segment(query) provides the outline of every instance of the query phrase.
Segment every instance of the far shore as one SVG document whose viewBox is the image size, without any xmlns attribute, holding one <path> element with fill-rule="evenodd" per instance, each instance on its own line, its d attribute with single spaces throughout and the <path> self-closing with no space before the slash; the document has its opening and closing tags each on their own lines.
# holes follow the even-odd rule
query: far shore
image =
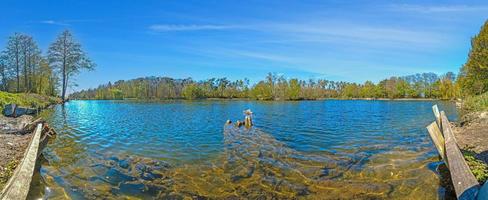
<svg viewBox="0 0 488 200">
<path fill-rule="evenodd" d="M 102 101 L 106 100 L 111 101 L 109 100 L 122 101 L 149 101 L 147 102 L 156 101 L 177 101 L 181 100 L 186 101 L 239 101 L 251 101 L 274 102 L 290 102 L 309 101 L 313 101 L 336 100 L 357 100 L 376 101 L 374 100 L 383 101 L 455 101 L 457 100 L 447 99 L 422 98 L 392 98 L 394 99 L 386 98 L 325 98 L 309 99 L 287 100 L 282 100 L 278 99 L 274 100 L 259 100 L 247 98 L 205 98 L 191 99 L 193 100 L 180 98 L 168 99 L 147 99 L 127 98 L 124 99 L 69 99 L 72 100 L 102 100 Z"/>
</svg>

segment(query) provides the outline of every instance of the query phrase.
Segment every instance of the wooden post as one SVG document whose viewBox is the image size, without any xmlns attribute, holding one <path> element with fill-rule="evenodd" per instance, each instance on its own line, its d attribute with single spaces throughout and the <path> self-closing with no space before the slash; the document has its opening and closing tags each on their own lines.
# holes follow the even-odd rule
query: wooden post
<svg viewBox="0 0 488 200">
<path fill-rule="evenodd" d="M 252 120 L 252 111 L 249 109 L 248 109 L 244 111 L 245 117 L 244 123 L 247 128 L 251 127 L 253 125 Z"/>
<path fill-rule="evenodd" d="M 426 127 L 428 130 L 430 136 L 439 154 L 446 164 L 447 166 L 448 164 L 448 163 L 445 156 L 445 148 L 444 143 L 445 145 L 445 140 L 436 122 L 432 122 L 429 126 Z"/>
<path fill-rule="evenodd" d="M 245 122 L 244 123 L 246 127 L 251 127 L 252 125 L 252 121 L 250 116 L 246 116 L 245 118 Z"/>
<path fill-rule="evenodd" d="M 449 169 L 454 188 L 458 199 L 475 199 L 478 192 L 479 184 L 476 178 L 475 178 L 465 160 L 463 155 L 458 146 L 455 138 L 446 115 L 443 110 L 440 114 L 443 132 L 445 140 L 445 145 L 446 157 L 449 164 Z"/>
<path fill-rule="evenodd" d="M 436 119 L 437 124 L 439 129 L 442 130 L 442 123 L 439 110 L 437 104 L 436 104 L 432 106 L 432 109 Z"/>
</svg>

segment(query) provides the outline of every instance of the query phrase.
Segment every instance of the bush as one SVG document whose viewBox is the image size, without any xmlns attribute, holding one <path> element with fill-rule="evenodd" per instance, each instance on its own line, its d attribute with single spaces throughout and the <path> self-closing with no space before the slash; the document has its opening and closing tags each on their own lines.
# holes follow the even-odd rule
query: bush
<svg viewBox="0 0 488 200">
<path fill-rule="evenodd" d="M 485 183 L 488 179 L 488 166 L 482 161 L 476 158 L 476 153 L 472 151 L 468 150 L 463 150 L 463 155 L 473 174 L 481 184 Z"/>
<path fill-rule="evenodd" d="M 3 112 L 3 109 L 5 105 L 10 104 L 16 104 L 20 106 L 30 107 L 35 108 L 41 107 L 42 108 L 46 107 L 51 104 L 60 103 L 61 101 L 60 99 L 56 97 L 52 97 L 41 95 L 36 94 L 18 93 L 17 94 L 0 91 L 0 112 Z"/>
<path fill-rule="evenodd" d="M 488 111 L 488 92 L 485 93 L 480 95 L 467 97 L 464 102 L 463 107 L 463 111 L 467 113 L 474 112 L 484 111 Z"/>
</svg>

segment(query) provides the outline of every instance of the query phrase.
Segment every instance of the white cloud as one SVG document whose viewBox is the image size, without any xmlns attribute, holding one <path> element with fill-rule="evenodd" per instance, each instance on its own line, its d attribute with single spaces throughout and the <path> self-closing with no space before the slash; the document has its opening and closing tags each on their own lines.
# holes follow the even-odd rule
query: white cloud
<svg viewBox="0 0 488 200">
<path fill-rule="evenodd" d="M 40 21 L 40 23 L 45 24 L 56 25 L 65 26 L 69 26 L 70 24 L 60 21 L 48 20 L 42 20 L 44 21 Z"/>
<path fill-rule="evenodd" d="M 265 60 L 283 62 L 288 62 L 294 60 L 289 57 L 284 56 L 275 54 L 266 53 L 262 52 L 258 52 L 235 50 L 236 51 L 230 50 L 226 50 L 230 53 L 234 55 L 252 58 Z"/>
<path fill-rule="evenodd" d="M 149 29 L 153 31 L 161 32 L 178 31 L 192 31 L 213 30 L 219 30 L 232 29 L 239 28 L 239 26 L 223 25 L 208 25 L 210 24 L 203 25 L 199 25 L 193 24 L 189 25 L 169 24 L 156 24 L 150 26 Z"/>
</svg>

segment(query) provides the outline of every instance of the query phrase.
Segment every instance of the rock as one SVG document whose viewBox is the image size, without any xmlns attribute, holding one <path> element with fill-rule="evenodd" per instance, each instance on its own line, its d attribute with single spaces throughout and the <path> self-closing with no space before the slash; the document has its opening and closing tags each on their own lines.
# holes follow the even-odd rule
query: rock
<svg viewBox="0 0 488 200">
<path fill-rule="evenodd" d="M 33 115 L 37 113 L 37 109 L 33 108 L 23 107 L 18 106 L 15 104 L 8 104 L 4 106 L 4 110 L 3 112 L 4 116 L 11 117 L 18 117 L 24 115 Z"/>
<path fill-rule="evenodd" d="M 128 169 L 129 167 L 129 162 L 125 160 L 120 160 L 119 163 L 118 163 L 121 168 Z"/>
<path fill-rule="evenodd" d="M 8 104 L 4 106 L 3 114 L 8 117 L 13 117 L 15 113 L 16 105 L 17 104 Z"/>
<path fill-rule="evenodd" d="M 481 112 L 479 116 L 480 118 L 485 119 L 483 118 L 488 118 L 488 112 Z"/>
<path fill-rule="evenodd" d="M 36 112 L 37 110 L 32 108 L 20 107 L 16 107 L 15 111 L 15 115 L 14 117 L 22 116 L 23 115 L 31 115 L 36 114 Z"/>
<path fill-rule="evenodd" d="M 17 118 L 1 116 L 0 114 L 0 133 L 20 133 L 26 126 L 28 124 L 31 122 L 32 122 L 32 116 L 28 115 L 25 115 Z"/>
</svg>

